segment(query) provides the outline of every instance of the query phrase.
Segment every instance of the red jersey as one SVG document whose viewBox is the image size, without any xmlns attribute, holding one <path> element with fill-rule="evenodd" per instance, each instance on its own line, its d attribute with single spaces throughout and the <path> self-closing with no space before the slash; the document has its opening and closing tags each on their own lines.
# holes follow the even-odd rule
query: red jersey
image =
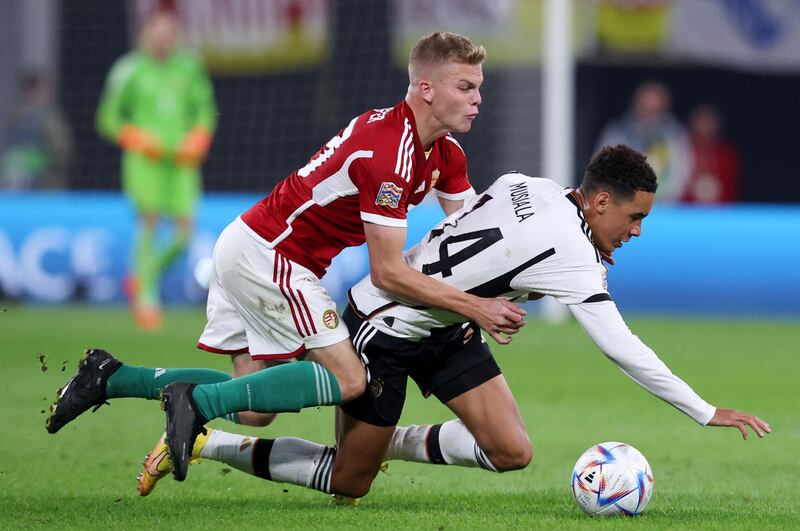
<svg viewBox="0 0 800 531">
<path fill-rule="evenodd" d="M 682 198 L 684 202 L 701 203 L 727 203 L 739 200 L 740 180 L 740 164 L 738 155 L 733 145 L 723 140 L 709 141 L 704 142 L 694 139 L 692 143 L 693 167 Z"/>
<path fill-rule="evenodd" d="M 365 241 L 363 222 L 369 222 L 385 226 L 405 227 L 408 209 L 421 202 L 429 190 L 435 188 L 438 196 L 454 200 L 463 199 L 474 193 L 467 177 L 466 158 L 459 144 L 449 134 L 435 140 L 427 154 L 421 144 L 412 111 L 404 101 L 394 107 L 369 111 L 355 118 L 313 156 L 307 164 L 279 183 L 270 194 L 241 216 L 243 221 L 266 242 L 267 246 L 309 269 L 321 278 L 334 257 L 347 247 L 362 245 Z"/>
</svg>

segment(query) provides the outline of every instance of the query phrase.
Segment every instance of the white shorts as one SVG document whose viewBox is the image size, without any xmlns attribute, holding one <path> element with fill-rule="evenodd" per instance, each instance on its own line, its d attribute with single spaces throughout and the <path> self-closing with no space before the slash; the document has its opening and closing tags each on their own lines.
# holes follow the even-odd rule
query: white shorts
<svg viewBox="0 0 800 531">
<path fill-rule="evenodd" d="M 213 255 L 213 269 L 207 304 L 207 323 L 197 347 L 210 352 L 225 354 L 249 353 L 252 359 L 280 359 L 297 357 L 306 350 L 328 346 L 349 338 L 349 334 L 336 309 L 336 305 L 318 279 L 310 270 L 286 258 L 267 246 L 263 240 L 238 217 L 221 234 L 216 243 Z"/>
</svg>

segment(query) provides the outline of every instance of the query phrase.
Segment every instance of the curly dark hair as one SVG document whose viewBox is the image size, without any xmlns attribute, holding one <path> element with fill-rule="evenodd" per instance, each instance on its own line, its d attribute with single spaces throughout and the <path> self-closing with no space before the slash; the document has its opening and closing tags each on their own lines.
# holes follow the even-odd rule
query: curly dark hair
<svg viewBox="0 0 800 531">
<path fill-rule="evenodd" d="M 642 191 L 655 193 L 657 186 L 657 181 L 655 173 L 643 154 L 625 145 L 604 146 L 599 152 L 594 155 L 587 167 L 580 188 L 586 193 L 601 191 L 607 191 L 615 198 L 623 200 L 631 200 L 637 191 Z"/>
</svg>

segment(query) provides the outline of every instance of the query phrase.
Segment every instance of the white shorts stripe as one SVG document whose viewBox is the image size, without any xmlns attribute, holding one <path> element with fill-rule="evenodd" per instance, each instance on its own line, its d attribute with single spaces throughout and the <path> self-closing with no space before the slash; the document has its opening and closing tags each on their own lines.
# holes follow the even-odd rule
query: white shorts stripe
<svg viewBox="0 0 800 531">
<path fill-rule="evenodd" d="M 307 331 L 304 333 L 300 325 L 297 314 L 299 313 L 295 307 L 286 287 L 287 277 L 290 273 L 290 270 L 288 262 L 284 257 L 276 253 L 276 259 L 280 262 L 279 269 L 279 288 L 288 305 L 297 331 L 301 338 L 303 338 L 309 335 Z"/>
<path fill-rule="evenodd" d="M 292 264 L 289 260 L 282 256 L 281 257 L 287 269 L 287 273 L 285 277 L 286 281 L 286 288 L 296 308 L 306 336 L 311 335 L 311 331 L 309 325 L 306 320 L 306 314 L 303 307 L 302 307 L 294 290 L 291 285 Z M 310 323 L 310 316 L 308 320 Z"/>
<path fill-rule="evenodd" d="M 357 353 L 364 357 L 364 350 L 367 344 L 378 331 L 378 330 L 369 323 L 369 321 L 364 321 L 354 339 L 354 345 Z"/>
<path fill-rule="evenodd" d="M 300 300 L 301 306 L 307 317 L 311 330 L 311 334 L 317 334 L 317 330 L 313 320 L 307 303 L 306 302 L 302 292 L 298 290 L 295 290 Z"/>
<path fill-rule="evenodd" d="M 361 341 L 363 340 L 365 331 L 371 327 L 370 322 L 366 320 L 362 322 L 362 323 L 357 332 L 353 338 L 353 342 L 355 349 L 359 353 L 363 352 L 360 347 Z"/>
</svg>

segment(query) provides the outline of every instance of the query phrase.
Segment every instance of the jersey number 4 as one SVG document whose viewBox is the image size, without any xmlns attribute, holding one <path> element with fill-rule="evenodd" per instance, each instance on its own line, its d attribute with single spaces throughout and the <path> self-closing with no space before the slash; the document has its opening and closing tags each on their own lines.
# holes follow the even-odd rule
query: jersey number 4
<svg viewBox="0 0 800 531">
<path fill-rule="evenodd" d="M 433 275 L 441 272 L 443 277 L 448 277 L 452 275 L 452 268 L 484 250 L 503 238 L 503 235 L 499 228 L 490 228 L 461 234 L 451 235 L 442 240 L 439 247 L 439 261 L 423 265 L 422 272 L 427 275 Z M 477 200 L 472 209 L 458 217 L 453 222 L 444 224 L 456 227 L 459 221 L 485 204 L 493 198 L 486 194 Z M 448 245 L 471 240 L 476 240 L 471 244 L 450 256 Z M 431 230 L 429 241 L 444 234 L 444 228 Z"/>
<path fill-rule="evenodd" d="M 440 242 L 439 251 L 439 260 L 429 264 L 424 264 L 422 268 L 422 272 L 427 275 L 433 275 L 441 272 L 443 277 L 448 277 L 452 275 L 452 268 L 484 250 L 503 238 L 503 235 L 499 228 L 490 228 L 471 232 L 449 236 Z M 461 242 L 475 240 L 472 244 L 451 255 L 449 254 L 448 245 Z"/>
</svg>

